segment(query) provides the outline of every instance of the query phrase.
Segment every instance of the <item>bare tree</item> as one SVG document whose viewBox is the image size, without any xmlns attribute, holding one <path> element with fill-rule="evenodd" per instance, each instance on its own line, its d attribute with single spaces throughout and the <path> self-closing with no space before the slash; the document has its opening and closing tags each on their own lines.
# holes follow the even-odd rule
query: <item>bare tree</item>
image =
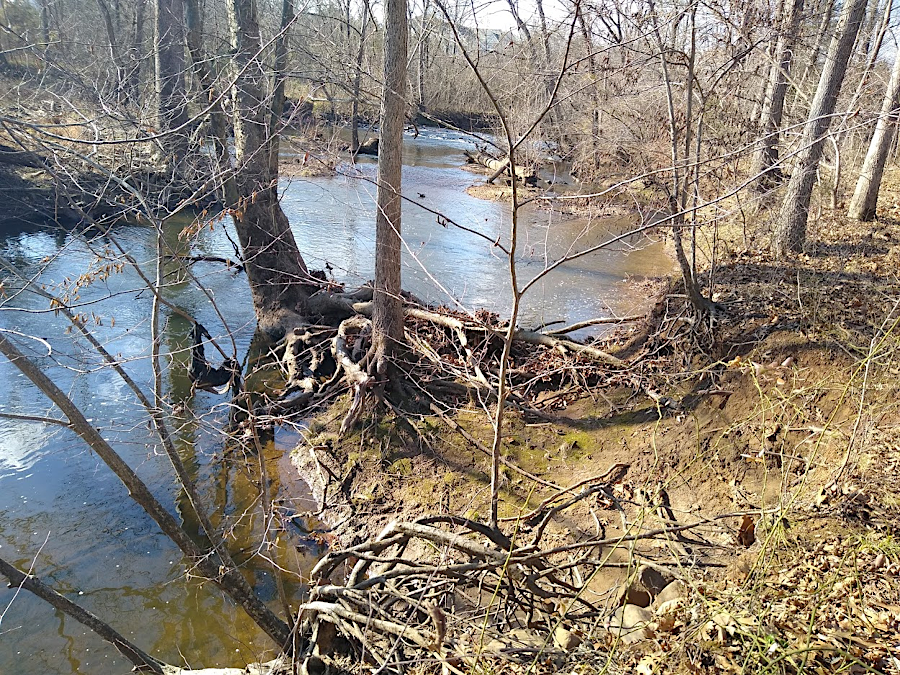
<svg viewBox="0 0 900 675">
<path fill-rule="evenodd" d="M 894 138 L 897 110 L 900 105 L 900 54 L 895 59 L 890 80 L 887 86 L 880 113 L 875 128 L 847 214 L 852 218 L 865 221 L 875 219 L 877 201 L 887 157 Z"/>
<path fill-rule="evenodd" d="M 188 118 L 185 82 L 184 25 L 184 9 L 183 0 L 156 0 L 156 32 L 155 36 L 156 48 L 156 90 L 158 110 L 158 125 L 162 131 L 167 132 L 162 139 L 163 162 L 168 164 L 170 169 L 177 168 L 186 157 L 188 139 L 186 129 Z M 106 6 L 100 0 L 100 7 Z"/>
<path fill-rule="evenodd" d="M 775 61 L 770 67 L 768 84 L 761 114 L 761 132 L 760 147 L 754 157 L 753 173 L 758 175 L 758 186 L 763 189 L 780 180 L 781 172 L 778 166 L 778 142 L 793 55 L 804 4 L 804 0 L 786 0 L 781 6 L 781 15 L 777 19 L 779 30 L 773 54 Z"/>
<path fill-rule="evenodd" d="M 260 55 L 262 42 L 254 0 L 229 0 L 227 7 L 233 51 L 234 78 L 233 95 L 235 103 L 234 127 L 238 198 L 232 210 L 260 327 L 263 331 L 278 334 L 297 321 L 309 296 L 307 269 L 298 249 L 287 218 L 281 207 L 277 188 L 278 172 L 273 172 L 267 147 L 271 109 L 265 93 L 268 82 L 267 72 Z"/>
<path fill-rule="evenodd" d="M 401 295 L 401 206 L 402 139 L 406 110 L 408 21 L 406 0 L 387 0 L 385 16 L 384 47 L 384 82 L 380 129 L 377 199 L 374 302 L 373 315 L 373 343 L 377 373 L 383 377 L 388 376 L 390 359 L 403 337 L 403 315 Z"/>
<path fill-rule="evenodd" d="M 838 95 L 866 7 L 866 0 L 855 0 L 847 3 L 842 10 L 838 28 L 831 45 L 801 138 L 801 148 L 789 181 L 777 222 L 775 237 L 775 248 L 778 256 L 783 257 L 789 253 L 802 251 L 806 238 L 808 211 L 815 179 L 825 140 L 835 108 Z"/>
</svg>

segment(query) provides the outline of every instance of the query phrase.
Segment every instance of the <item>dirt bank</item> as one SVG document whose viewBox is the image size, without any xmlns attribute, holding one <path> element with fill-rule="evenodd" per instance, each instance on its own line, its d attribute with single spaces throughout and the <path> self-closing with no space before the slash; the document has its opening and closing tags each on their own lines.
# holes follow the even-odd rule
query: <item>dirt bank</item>
<svg viewBox="0 0 900 675">
<path fill-rule="evenodd" d="M 880 672 L 900 672 L 900 548 L 896 539 L 900 524 L 900 418 L 896 362 L 900 316 L 900 225 L 889 209 L 877 224 L 857 224 L 827 213 L 813 229 L 809 254 L 782 263 L 772 259 L 765 227 L 720 231 L 714 293 L 721 310 L 711 324 L 694 325 L 676 284 L 670 285 L 647 320 L 627 333 L 595 344 L 631 362 L 627 380 L 558 394 L 538 410 L 512 411 L 503 444 L 502 530 L 514 539 L 532 534 L 540 517 L 592 484 L 599 489 L 550 516 L 540 545 L 551 551 L 595 541 L 599 560 L 567 581 L 598 610 L 588 620 L 574 611 L 509 614 L 484 630 L 533 632 L 533 641 L 501 647 L 487 639 L 473 646 L 460 616 L 433 659 L 468 658 L 475 651 L 504 671 L 543 653 L 554 668 L 614 668 L 613 672 Z M 474 400 L 438 416 L 399 415 L 368 421 L 342 439 L 334 432 L 350 403 L 344 399 L 314 422 L 295 459 L 324 507 L 337 550 L 367 542 L 393 521 L 414 521 L 430 514 L 484 522 L 489 502 L 490 402 Z M 684 583 L 673 604 L 659 603 L 659 590 L 644 579 L 648 567 Z M 627 632 L 622 625 L 622 603 L 646 611 Z M 556 640 L 560 625 L 578 637 L 577 643 Z M 881 203 L 891 205 L 898 193 L 895 183 Z"/>
</svg>

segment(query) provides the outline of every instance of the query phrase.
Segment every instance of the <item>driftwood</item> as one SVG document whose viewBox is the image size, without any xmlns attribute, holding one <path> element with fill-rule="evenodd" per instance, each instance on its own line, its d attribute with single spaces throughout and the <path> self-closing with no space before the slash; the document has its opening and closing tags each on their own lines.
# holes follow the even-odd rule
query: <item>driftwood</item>
<svg viewBox="0 0 900 675">
<path fill-rule="evenodd" d="M 468 162 L 478 164 L 494 172 L 487 180 L 488 184 L 492 182 L 502 173 L 509 173 L 509 156 L 501 160 L 482 150 L 478 150 L 475 152 L 465 151 Z M 533 171 L 521 165 L 515 167 L 517 178 L 527 185 L 532 185 L 536 183 L 537 177 Z"/>
<path fill-rule="evenodd" d="M 356 154 L 361 154 L 373 156 L 378 156 L 379 140 L 377 137 L 373 137 L 360 144 L 359 148 L 357 149 Z"/>
<path fill-rule="evenodd" d="M 326 289 L 312 295 L 307 306 L 328 319 L 323 323 L 341 322 L 336 330 L 332 325 L 315 326 L 306 324 L 294 329 L 285 340 L 281 364 L 287 384 L 274 401 L 256 406 L 257 416 L 279 417 L 304 411 L 329 398 L 336 384 L 353 390 L 354 402 L 341 430 L 345 433 L 361 414 L 364 400 L 376 392 L 374 379 L 368 375 L 365 359 L 371 341 L 369 323 L 373 309 L 371 287 L 365 286 L 355 292 L 335 292 Z M 405 293 L 405 339 L 408 349 L 406 358 L 419 362 L 408 365 L 424 375 L 414 388 L 433 401 L 450 396 L 452 406 L 459 397 L 490 399 L 496 395 L 499 352 L 507 330 L 496 317 L 485 313 L 475 318 L 441 308 L 425 308 L 415 297 Z M 612 377 L 621 384 L 628 364 L 596 346 L 582 343 L 558 334 L 582 326 L 577 325 L 561 330 L 557 335 L 522 329 L 514 332 L 511 403 L 531 415 L 546 416 L 539 407 L 561 405 L 575 391 L 590 383 L 609 382 Z M 541 403 L 535 408 L 538 394 L 549 389 L 557 393 L 553 396 L 541 396 Z M 523 390 L 516 389 L 522 383 L 528 384 Z"/>
</svg>

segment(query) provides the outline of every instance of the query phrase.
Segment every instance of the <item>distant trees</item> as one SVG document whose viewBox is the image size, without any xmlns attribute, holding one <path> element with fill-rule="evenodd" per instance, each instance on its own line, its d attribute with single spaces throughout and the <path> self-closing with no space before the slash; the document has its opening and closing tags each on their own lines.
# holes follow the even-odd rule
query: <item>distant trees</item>
<svg viewBox="0 0 900 675">
<path fill-rule="evenodd" d="M 896 117 L 900 103 L 900 54 L 895 57 L 890 79 L 886 89 L 881 109 L 856 186 L 848 211 L 849 217 L 865 221 L 875 219 L 877 201 L 887 158 L 895 135 Z"/>
<path fill-rule="evenodd" d="M 805 242 L 809 207 L 820 159 L 839 93 L 866 8 L 867 0 L 853 0 L 844 5 L 836 32 L 832 41 L 801 138 L 801 147 L 791 175 L 778 218 L 775 236 L 775 248 L 778 255 L 783 257 L 789 253 L 802 251 Z"/>
</svg>

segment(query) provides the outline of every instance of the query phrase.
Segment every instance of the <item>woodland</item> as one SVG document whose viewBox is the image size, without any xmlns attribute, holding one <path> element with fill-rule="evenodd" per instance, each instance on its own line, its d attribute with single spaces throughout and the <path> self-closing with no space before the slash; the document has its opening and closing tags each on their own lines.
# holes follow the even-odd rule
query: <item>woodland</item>
<svg viewBox="0 0 900 675">
<path fill-rule="evenodd" d="M 0 0 L 0 344 L 7 392 L 0 401 L 0 577 L 0 671 L 14 673 L 572 673 L 900 673 L 900 414 L 897 386 L 900 238 L 900 73 L 894 0 L 488 0 L 481 4 L 434 0 Z M 603 272 L 603 255 L 639 256 L 657 246 L 671 266 L 613 281 L 634 308 L 577 318 L 533 316 L 533 298 L 577 271 Z M 428 246 L 404 224 L 414 210 L 451 239 L 451 257 L 473 247 L 500 270 L 492 307 L 472 304 L 429 267 Z M 342 179 L 367 196 L 348 208 L 371 215 L 365 276 L 348 274 L 347 233 L 327 218 L 335 204 L 304 205 L 292 186 Z M 456 216 L 417 175 L 411 151 L 436 139 L 458 148 L 440 159 L 468 171 L 466 195 L 495 209 L 493 219 Z M 27 505 L 29 480 L 66 482 L 47 509 Z M 121 512 L 110 524 L 78 506 L 82 494 L 113 501 Z M 300 479 L 310 502 L 302 509 L 286 498 L 284 483 Z M 157 555 L 143 559 L 126 552 L 136 529 Z M 437 290 L 426 298 L 406 286 L 416 273 Z M 580 275 L 572 303 L 600 293 Z M 123 567 L 159 582 L 116 581 Z M 309 229 L 326 242 L 325 251 L 304 249 Z M 320 213 L 300 225 L 289 215 L 307 207 Z M 156 605 L 192 606 L 191 620 Z M 120 609 L 145 592 L 143 612 Z"/>
</svg>

